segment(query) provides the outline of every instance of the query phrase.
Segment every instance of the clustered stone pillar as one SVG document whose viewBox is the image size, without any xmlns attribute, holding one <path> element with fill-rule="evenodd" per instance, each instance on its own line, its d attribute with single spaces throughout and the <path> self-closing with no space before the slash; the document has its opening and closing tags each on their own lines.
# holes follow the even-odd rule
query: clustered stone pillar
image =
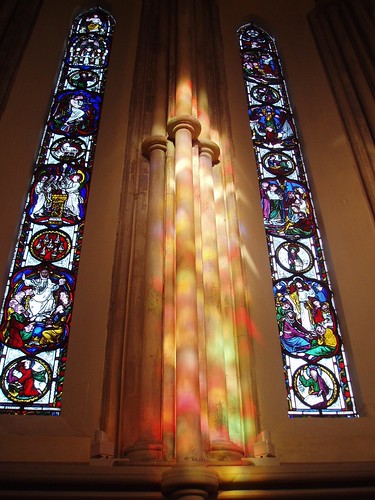
<svg viewBox="0 0 375 500">
<path fill-rule="evenodd" d="M 240 245 L 230 149 L 224 143 L 230 139 L 229 127 L 223 129 L 222 96 L 226 88 L 213 67 L 215 45 L 212 37 L 207 37 L 208 18 L 207 12 L 202 16 L 195 0 L 163 1 L 144 2 L 145 13 L 134 85 L 134 96 L 130 110 L 135 123 L 129 133 L 126 175 L 122 203 L 124 218 L 121 222 L 116 257 L 123 274 L 116 280 L 112 297 L 115 305 L 111 327 L 114 331 L 107 359 L 107 369 L 114 382 L 105 393 L 105 408 L 103 412 L 103 428 L 117 436 L 118 454 L 124 453 L 125 459 L 120 463 L 164 461 L 172 467 L 163 475 L 162 490 L 168 498 L 195 499 L 211 498 L 218 487 L 218 475 L 203 465 L 208 461 L 232 461 L 241 458 L 250 434 L 246 423 L 243 437 L 237 423 L 251 418 L 251 400 L 250 380 L 241 388 L 240 377 L 248 378 L 249 352 L 247 344 L 246 304 L 240 258 Z M 140 160 L 139 145 L 142 141 L 142 155 L 149 161 Z M 155 76 L 147 74 L 151 61 Z M 213 8 L 214 2 L 207 1 L 207 11 Z M 219 154 L 223 157 L 223 165 L 218 164 Z M 237 353 L 237 340 L 243 353 Z M 144 267 L 142 250 L 144 244 Z"/>
<path fill-rule="evenodd" d="M 218 141 L 218 88 L 211 97 L 208 90 L 214 79 L 208 53 L 202 58 L 193 58 L 205 45 L 207 19 L 194 18 L 196 0 L 180 0 L 174 3 L 161 2 L 160 23 L 157 28 L 160 39 L 155 40 L 157 72 L 153 92 L 150 134 L 142 143 L 142 154 L 149 162 L 149 178 L 145 253 L 143 311 L 140 336 L 141 354 L 139 377 L 139 411 L 133 444 L 125 450 L 126 460 L 139 461 L 173 460 L 174 464 L 163 476 L 161 487 L 165 497 L 188 500 L 211 498 L 218 489 L 218 475 L 205 465 L 207 461 L 238 461 L 244 456 L 245 443 L 241 443 L 242 448 L 233 442 L 242 439 L 230 435 L 228 383 L 237 389 L 231 392 L 232 416 L 234 399 L 246 418 L 250 417 L 251 392 L 247 384 L 240 395 L 237 369 L 247 379 L 249 374 L 249 349 L 244 347 L 247 341 L 246 303 L 240 255 L 240 244 L 234 187 L 231 168 L 219 164 L 220 154 L 231 163 L 229 148 L 223 154 L 213 137 Z M 219 217 L 225 226 L 223 239 L 218 233 L 218 185 L 222 198 Z M 243 347 L 243 353 L 237 356 L 234 349 L 237 342 Z M 216 164 L 222 178 L 219 184 L 213 170 Z M 230 353 L 227 360 L 228 338 Z"/>
<path fill-rule="evenodd" d="M 311 25 L 340 111 L 346 128 L 362 181 L 371 209 L 375 214 L 375 148 L 374 144 L 375 124 L 375 103 L 373 97 L 373 84 L 375 77 L 375 71 L 373 61 L 375 48 L 373 22 L 370 4 L 365 0 L 317 0 L 315 9 L 310 14 Z"/>
<path fill-rule="evenodd" d="M 24 49 L 31 31 L 33 29 L 36 17 L 42 3 L 42 0 L 35 0 L 32 2 L 24 2 L 21 0 L 6 0 L 0 3 L 0 61 L 1 65 L 0 86 L 0 115 L 3 112 L 14 77 L 16 71 Z"/>
</svg>

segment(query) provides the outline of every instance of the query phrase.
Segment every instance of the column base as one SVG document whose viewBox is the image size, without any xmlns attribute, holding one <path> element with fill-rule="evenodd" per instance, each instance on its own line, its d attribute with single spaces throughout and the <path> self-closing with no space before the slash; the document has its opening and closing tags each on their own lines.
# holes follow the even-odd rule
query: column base
<svg viewBox="0 0 375 500">
<path fill-rule="evenodd" d="M 228 440 L 219 440 L 211 441 L 210 445 L 210 449 L 207 455 L 208 460 L 212 461 L 229 462 L 238 461 L 242 459 L 244 454 L 242 449 L 234 443 Z"/>
<path fill-rule="evenodd" d="M 253 446 L 254 456 L 256 458 L 275 457 L 275 447 L 271 440 L 271 436 L 269 431 L 265 430 L 258 435 L 256 440 Z"/>
<path fill-rule="evenodd" d="M 201 465 L 183 465 L 178 465 L 166 472 L 163 476 L 161 485 L 163 494 L 166 498 L 176 500 L 202 500 L 207 498 L 213 493 L 218 491 L 219 479 L 216 473 Z"/>
<path fill-rule="evenodd" d="M 154 461 L 158 461 L 162 460 L 163 456 L 162 451 L 162 443 L 155 441 L 148 441 L 139 441 L 135 442 L 132 446 L 126 449 L 124 453 L 124 457 L 130 461 L 148 461 L 146 462 Z"/>
<path fill-rule="evenodd" d="M 90 456 L 92 458 L 114 458 L 114 443 L 110 441 L 109 437 L 105 432 L 101 430 L 97 430 L 93 441 L 91 445 Z"/>
</svg>

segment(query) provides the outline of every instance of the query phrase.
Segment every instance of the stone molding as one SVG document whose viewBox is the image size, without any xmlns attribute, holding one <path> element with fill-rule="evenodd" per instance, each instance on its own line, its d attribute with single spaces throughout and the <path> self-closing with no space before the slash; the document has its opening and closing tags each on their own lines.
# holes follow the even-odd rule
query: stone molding
<svg viewBox="0 0 375 500">
<path fill-rule="evenodd" d="M 157 150 L 161 150 L 165 152 L 166 152 L 167 148 L 167 141 L 166 137 L 159 135 L 155 135 L 147 138 L 143 141 L 142 146 L 142 152 L 143 156 L 150 160 L 150 158 L 152 151 Z"/>
<path fill-rule="evenodd" d="M 166 498 L 179 499 L 199 500 L 207 498 L 209 494 L 217 493 L 219 482 L 218 474 L 206 467 L 199 465 L 193 465 L 189 466 L 181 465 L 172 468 L 163 474 L 161 485 L 162 491 Z"/>
<path fill-rule="evenodd" d="M 167 125 L 167 131 L 170 139 L 174 139 L 177 131 L 181 129 L 186 129 L 190 131 L 192 135 L 193 140 L 197 139 L 201 131 L 201 125 L 198 119 L 190 115 L 180 115 L 174 117 L 170 119 Z"/>
<path fill-rule="evenodd" d="M 220 148 L 218 144 L 211 140 L 207 139 L 200 139 L 199 142 L 199 149 L 201 154 L 206 154 L 210 156 L 212 160 L 213 165 L 219 162 L 220 152 Z"/>
</svg>

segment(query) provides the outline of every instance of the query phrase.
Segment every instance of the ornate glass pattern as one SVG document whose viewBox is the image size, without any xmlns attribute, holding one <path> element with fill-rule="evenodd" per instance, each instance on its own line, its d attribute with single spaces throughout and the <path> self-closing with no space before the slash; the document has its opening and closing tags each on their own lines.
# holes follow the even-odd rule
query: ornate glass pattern
<svg viewBox="0 0 375 500">
<path fill-rule="evenodd" d="M 261 200 L 274 288 L 274 294 L 290 416 L 356 416 L 356 412 L 342 338 L 336 314 L 335 306 L 311 194 L 291 108 L 274 39 L 260 28 L 249 23 L 238 30 L 243 72 L 248 101 L 248 111 L 258 172 Z"/>
<path fill-rule="evenodd" d="M 19 414 L 59 415 L 60 410 L 71 318 L 94 156 L 114 23 L 113 18 L 102 9 L 96 8 L 78 16 L 73 23 L 31 182 L 4 299 L 0 322 L 0 413 Z"/>
</svg>

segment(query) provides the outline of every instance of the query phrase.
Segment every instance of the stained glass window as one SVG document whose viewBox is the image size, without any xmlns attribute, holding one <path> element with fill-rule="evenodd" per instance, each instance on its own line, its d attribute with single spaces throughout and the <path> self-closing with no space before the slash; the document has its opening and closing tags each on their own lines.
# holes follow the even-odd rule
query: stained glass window
<svg viewBox="0 0 375 500">
<path fill-rule="evenodd" d="M 72 26 L 32 178 L 5 293 L 0 322 L 0 413 L 19 414 L 60 415 L 61 403 L 70 326 L 93 163 L 114 22 L 113 18 L 102 9 L 96 8 L 78 16 Z"/>
<path fill-rule="evenodd" d="M 343 343 L 314 207 L 292 111 L 274 39 L 260 28 L 252 24 L 248 24 L 237 30 L 248 102 L 248 112 L 258 173 L 261 201 L 273 282 L 276 313 L 284 367 L 285 381 L 290 416 L 356 416 L 356 412 Z"/>
</svg>

